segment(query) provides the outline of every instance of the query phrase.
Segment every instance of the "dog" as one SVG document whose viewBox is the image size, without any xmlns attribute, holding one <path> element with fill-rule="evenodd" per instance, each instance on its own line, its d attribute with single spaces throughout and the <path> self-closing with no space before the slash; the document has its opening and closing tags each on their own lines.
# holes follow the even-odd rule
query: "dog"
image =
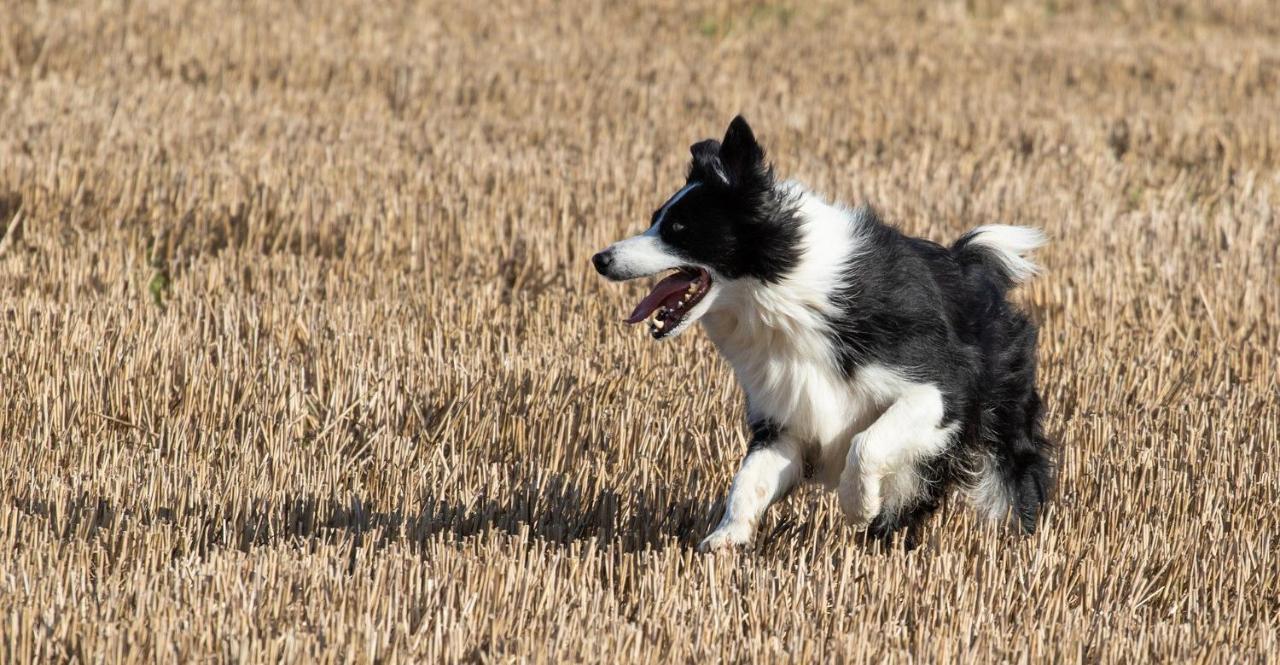
<svg viewBox="0 0 1280 665">
<path fill-rule="evenodd" d="M 920 525 L 957 486 L 986 518 L 1034 532 L 1054 477 L 1053 448 L 1042 429 L 1042 403 L 1035 387 L 1037 328 L 1026 315 L 1007 301 L 1007 292 L 1039 271 L 1028 255 L 1044 243 L 1043 233 L 1026 227 L 985 225 L 964 234 L 949 248 L 898 232 L 868 207 L 848 209 L 832 205 L 797 182 L 777 180 L 749 124 L 740 116 L 733 119 L 722 140 L 695 142 L 685 184 L 654 212 L 647 231 L 615 243 L 591 257 L 596 270 L 608 280 L 625 281 L 668 272 L 625 320 L 633 325 L 648 320 L 651 337 L 667 341 L 699 321 L 720 353 L 728 360 L 745 394 L 750 443 L 728 493 L 719 525 L 698 545 L 702 552 L 748 544 L 764 511 L 804 481 L 837 491 L 842 514 L 873 537 L 886 540 L 901 531 L 907 548 L 915 547 Z"/>
</svg>

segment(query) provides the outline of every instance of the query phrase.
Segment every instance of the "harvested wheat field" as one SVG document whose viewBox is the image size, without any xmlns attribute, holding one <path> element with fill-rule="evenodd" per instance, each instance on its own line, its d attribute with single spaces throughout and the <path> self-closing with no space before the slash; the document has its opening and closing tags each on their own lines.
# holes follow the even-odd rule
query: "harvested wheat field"
<svg viewBox="0 0 1280 665">
<path fill-rule="evenodd" d="M 1269 1 L 937 3 L 508 3 L 95 1 L 64 3 L 7 0 L 0 15 L 0 662 L 707 661 L 1266 661 L 1280 653 L 1280 14 Z M 747 442 L 742 400 L 729 368 L 700 331 L 661 345 L 619 322 L 644 287 L 604 283 L 588 265 L 592 252 L 647 225 L 651 211 L 682 183 L 690 142 L 719 135 L 735 112 L 749 117 L 779 171 L 845 203 L 872 202 L 901 229 L 947 243 L 974 225 L 1004 221 L 1045 229 L 1044 274 L 1015 294 L 1042 327 L 1040 357 L 1048 430 L 1061 446 L 1060 488 L 1039 533 L 1022 539 L 985 524 L 957 497 L 928 524 L 921 548 L 870 545 L 844 521 L 833 496 L 806 489 L 769 513 L 752 548 L 713 556 L 696 554 Z"/>
</svg>

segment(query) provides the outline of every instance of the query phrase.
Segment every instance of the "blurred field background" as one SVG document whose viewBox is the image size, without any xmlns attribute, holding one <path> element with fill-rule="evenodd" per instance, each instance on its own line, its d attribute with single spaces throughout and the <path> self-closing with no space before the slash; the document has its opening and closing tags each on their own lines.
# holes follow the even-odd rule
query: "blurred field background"
<svg viewBox="0 0 1280 665">
<path fill-rule="evenodd" d="M 91 1 L 8 0 L 0 5 L 0 654 L 2 662 L 818 661 L 1263 661 L 1280 654 L 1280 222 L 1280 13 L 1272 1 L 800 2 L 514 3 Z M 845 202 L 871 202 L 907 231 L 948 242 L 970 226 L 1001 221 L 1044 228 L 1046 275 L 1017 294 L 1043 326 L 1041 360 L 1049 430 L 1062 443 L 1061 490 L 1039 535 L 1018 540 L 981 525 L 958 500 L 930 523 L 925 545 L 909 553 L 870 546 L 844 525 L 832 497 L 802 491 L 767 516 L 754 548 L 722 556 L 695 555 L 746 444 L 741 399 L 727 367 L 700 332 L 661 346 L 619 322 L 644 287 L 603 284 L 587 264 L 591 252 L 646 225 L 649 213 L 682 182 L 690 142 L 719 134 L 737 111 L 749 117 L 780 171 Z"/>
</svg>

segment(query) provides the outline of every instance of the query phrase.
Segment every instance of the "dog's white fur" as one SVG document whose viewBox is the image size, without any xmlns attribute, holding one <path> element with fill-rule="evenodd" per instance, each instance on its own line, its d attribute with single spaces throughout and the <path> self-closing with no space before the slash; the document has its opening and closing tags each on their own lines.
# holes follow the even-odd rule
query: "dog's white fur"
<svg viewBox="0 0 1280 665">
<path fill-rule="evenodd" d="M 1039 273 L 1039 267 L 1026 256 L 1046 244 L 1046 238 L 1040 230 L 1032 228 L 998 224 L 979 226 L 970 233 L 970 244 L 987 248 L 1003 265 L 1005 271 L 1015 283 L 1025 282 Z"/>
<path fill-rule="evenodd" d="M 972 482 L 963 488 L 966 499 L 990 522 L 1002 522 L 1011 517 L 1009 510 L 1012 500 L 1006 486 L 1000 479 L 997 461 L 988 455 L 980 458 L 976 468 L 967 470 Z"/>
<path fill-rule="evenodd" d="M 788 431 L 781 441 L 746 456 L 731 486 L 722 523 L 699 546 L 705 551 L 748 542 L 762 513 L 784 491 L 797 483 L 805 463 L 811 464 L 812 479 L 839 493 L 841 507 L 852 522 L 865 526 L 883 509 L 893 510 L 915 497 L 919 481 L 912 472 L 900 473 L 905 463 L 941 451 L 952 431 L 938 428 L 943 416 L 943 402 L 937 389 L 876 365 L 861 369 L 852 382 L 839 375 L 824 318 L 836 310 L 831 298 L 844 272 L 857 269 L 859 212 L 836 207 L 792 183 L 791 190 L 799 199 L 802 240 L 801 263 L 776 285 L 765 285 L 755 280 L 723 283 L 712 307 L 702 319 L 709 336 L 730 363 L 747 396 L 749 418 L 787 422 Z"/>
<path fill-rule="evenodd" d="M 782 185 L 797 204 L 801 241 L 800 263 L 774 285 L 753 279 L 730 280 L 714 273 L 710 291 L 673 333 L 700 319 L 712 341 L 729 362 L 746 394 L 749 421 L 769 420 L 787 424 L 778 441 L 748 453 L 734 478 L 719 525 L 699 546 L 705 552 L 748 542 L 765 510 L 811 472 L 808 478 L 838 492 L 840 508 L 853 523 L 866 527 L 881 511 L 893 513 L 919 495 L 922 481 L 914 472 L 914 463 L 943 453 L 957 426 L 944 427 L 944 401 L 937 386 L 915 380 L 904 371 L 873 365 L 860 368 L 852 380 L 840 375 L 828 328 L 830 317 L 839 310 L 831 299 L 849 272 L 858 270 L 863 211 L 833 206 L 794 182 Z M 1022 256 L 1045 241 L 1037 230 L 996 225 L 977 228 L 971 241 L 991 249 L 1014 281 L 1022 281 L 1036 273 L 1035 265 Z M 689 263 L 663 244 L 655 223 L 648 232 L 613 244 L 618 276 L 629 277 L 652 274 Z M 969 495 L 988 515 L 1008 510 L 1008 497 L 995 490 L 1001 486 L 994 467 L 978 469 Z M 661 214 L 696 184 L 681 189 L 657 214 Z"/>
</svg>

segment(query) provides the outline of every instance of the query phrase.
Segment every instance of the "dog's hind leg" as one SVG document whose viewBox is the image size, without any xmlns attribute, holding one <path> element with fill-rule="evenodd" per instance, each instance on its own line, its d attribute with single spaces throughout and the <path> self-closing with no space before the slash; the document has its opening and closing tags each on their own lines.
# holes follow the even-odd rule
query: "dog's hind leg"
<svg viewBox="0 0 1280 665">
<path fill-rule="evenodd" d="M 989 451 L 977 456 L 964 490 L 970 501 L 988 520 L 1003 524 L 1011 518 L 1027 534 L 1034 534 L 1039 516 L 1052 488 L 1054 477 L 1054 465 L 1051 443 L 1042 432 L 1040 397 L 1031 389 L 1022 402 L 1002 409 L 995 413 L 989 424 Z"/>
<path fill-rule="evenodd" d="M 782 432 L 773 424 L 765 423 L 753 426 L 753 437 L 747 453 L 735 477 L 725 502 L 724 513 L 719 525 L 698 546 L 699 551 L 708 552 L 747 543 L 754 533 L 758 521 L 769 506 L 786 495 L 800 480 L 803 467 L 802 448 L 798 441 Z"/>
</svg>

